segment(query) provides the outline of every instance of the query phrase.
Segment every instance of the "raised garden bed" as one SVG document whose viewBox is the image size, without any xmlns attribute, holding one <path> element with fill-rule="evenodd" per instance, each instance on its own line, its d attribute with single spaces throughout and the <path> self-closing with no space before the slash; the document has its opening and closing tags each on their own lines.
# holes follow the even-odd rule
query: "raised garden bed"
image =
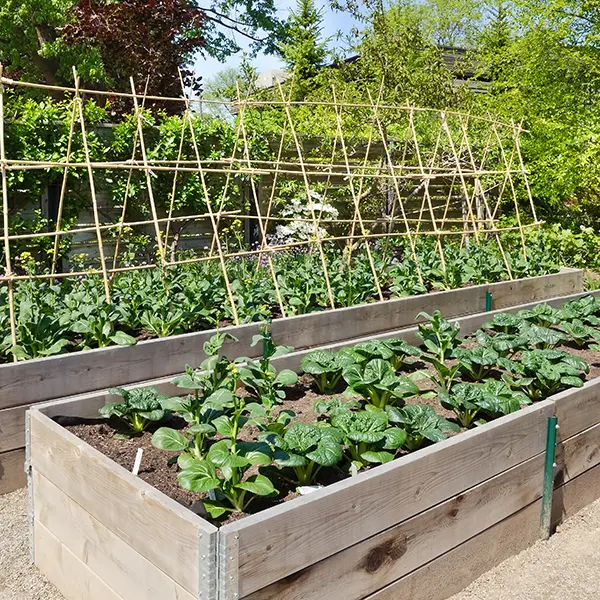
<svg viewBox="0 0 600 600">
<path fill-rule="evenodd" d="M 70 598 L 146 598 L 275 599 L 301 599 L 390 600 L 400 597 L 446 598 L 502 560 L 538 540 L 548 417 L 557 415 L 560 426 L 557 448 L 553 520 L 555 524 L 600 496 L 600 379 L 594 379 L 577 389 L 571 389 L 489 423 L 317 491 L 217 528 L 105 457 L 52 419 L 60 416 L 95 417 L 108 398 L 105 393 L 51 403 L 29 410 L 29 451 L 34 557 L 41 570 Z M 490 315 L 459 318 L 462 334 L 470 334 Z M 277 359 L 279 368 L 297 363 L 302 352 Z M 410 342 L 415 329 L 400 332 Z"/>
<path fill-rule="evenodd" d="M 0 366 L 0 494 L 22 487 L 25 481 L 21 466 L 24 459 L 24 432 L 25 410 L 36 403 L 178 374 L 185 364 L 198 365 L 202 346 L 216 331 L 212 330 L 143 342 L 131 347 L 113 347 L 63 355 Z M 560 273 L 525 279 L 471 287 L 381 302 L 360 306 L 274 320 L 272 324 L 273 337 L 280 343 L 294 346 L 298 350 L 339 343 L 415 325 L 418 311 L 441 310 L 448 318 L 484 312 L 490 293 L 493 309 L 501 309 L 533 301 L 541 301 L 581 292 L 583 288 L 583 271 L 564 267 Z M 250 345 L 253 336 L 258 333 L 258 323 L 223 329 L 240 339 L 236 351 L 254 358 L 258 349 Z"/>
</svg>

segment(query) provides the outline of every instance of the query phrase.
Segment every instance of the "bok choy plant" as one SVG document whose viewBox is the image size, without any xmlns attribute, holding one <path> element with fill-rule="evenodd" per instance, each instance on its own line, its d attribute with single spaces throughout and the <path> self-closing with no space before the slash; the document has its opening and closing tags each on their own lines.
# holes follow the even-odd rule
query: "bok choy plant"
<svg viewBox="0 0 600 600">
<path fill-rule="evenodd" d="M 320 394 L 330 394 L 335 392 L 342 378 L 343 367 L 353 363 L 353 358 L 347 354 L 341 353 L 335 353 L 322 350 L 318 350 L 308 354 L 302 358 L 301 367 L 304 372 L 311 375 Z"/>
<path fill-rule="evenodd" d="M 370 404 L 379 409 L 384 409 L 387 405 L 401 402 L 406 398 L 419 394 L 419 388 L 409 378 L 402 376 L 397 376 L 394 369 L 390 363 L 382 359 L 374 359 L 364 364 L 352 364 L 344 368 L 343 377 L 349 387 L 347 392 L 363 396 Z"/>
<path fill-rule="evenodd" d="M 100 415 L 106 418 L 115 417 L 127 427 L 129 434 L 141 434 L 150 424 L 164 420 L 166 413 L 162 404 L 168 398 L 159 393 L 155 388 L 137 388 L 133 389 L 111 388 L 108 393 L 122 397 L 120 401 L 108 403 L 99 410 Z"/>
<path fill-rule="evenodd" d="M 447 432 L 459 432 L 460 428 L 458 425 L 449 421 L 437 413 L 433 407 L 425 405 L 407 405 L 402 408 L 391 406 L 387 409 L 388 418 L 390 422 L 398 425 L 407 433 L 406 448 L 412 451 L 420 449 L 426 441 L 437 442 L 447 438 Z"/>
</svg>

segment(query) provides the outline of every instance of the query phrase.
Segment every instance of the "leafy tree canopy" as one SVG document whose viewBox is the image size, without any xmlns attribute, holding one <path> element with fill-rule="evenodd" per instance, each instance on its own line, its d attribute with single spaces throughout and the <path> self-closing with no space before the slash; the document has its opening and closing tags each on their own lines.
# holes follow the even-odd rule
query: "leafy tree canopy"
<svg viewBox="0 0 600 600">
<path fill-rule="evenodd" d="M 274 0 L 216 0 L 206 7 L 193 0 L 4 0 L 0 6 L 0 59 L 10 76 L 54 84 L 72 83 L 72 66 L 76 67 L 86 85 L 129 90 L 129 76 L 142 81 L 150 74 L 149 93 L 178 94 L 179 86 L 178 68 L 186 69 L 197 52 L 222 59 L 240 50 L 231 33 L 237 32 L 249 39 L 254 50 L 273 52 L 282 25 L 277 19 Z"/>
</svg>

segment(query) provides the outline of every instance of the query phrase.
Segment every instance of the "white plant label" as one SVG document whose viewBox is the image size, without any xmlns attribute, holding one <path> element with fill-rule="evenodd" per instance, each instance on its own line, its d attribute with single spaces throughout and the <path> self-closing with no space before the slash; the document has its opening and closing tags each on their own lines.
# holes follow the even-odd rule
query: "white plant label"
<svg viewBox="0 0 600 600">
<path fill-rule="evenodd" d="M 132 471 L 133 475 L 137 476 L 139 472 L 141 464 L 143 454 L 143 450 L 142 448 L 138 448 L 134 464 Z"/>
</svg>

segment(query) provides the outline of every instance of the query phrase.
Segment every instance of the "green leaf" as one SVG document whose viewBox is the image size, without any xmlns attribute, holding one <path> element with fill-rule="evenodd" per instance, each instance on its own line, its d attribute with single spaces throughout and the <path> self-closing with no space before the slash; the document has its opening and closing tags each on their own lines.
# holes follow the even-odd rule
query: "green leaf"
<svg viewBox="0 0 600 600">
<path fill-rule="evenodd" d="M 259 474 L 252 476 L 246 481 L 239 483 L 234 487 L 245 490 L 259 496 L 267 496 L 277 492 L 271 481 L 263 475 Z"/>
<path fill-rule="evenodd" d="M 220 482 L 212 465 L 206 461 L 195 459 L 193 463 L 188 465 L 186 469 L 181 471 L 177 476 L 181 487 L 188 490 L 198 492 L 206 492 L 210 490 L 219 488 Z"/>
<path fill-rule="evenodd" d="M 395 456 L 391 453 L 383 451 L 366 451 L 360 455 L 362 459 L 368 462 L 373 463 L 377 463 L 384 464 L 393 460 Z"/>
<path fill-rule="evenodd" d="M 298 380 L 298 375 L 294 372 L 285 368 L 284 370 L 280 371 L 276 377 L 275 382 L 280 385 L 286 386 L 295 385 Z"/>
<path fill-rule="evenodd" d="M 173 451 L 182 451 L 187 449 L 189 445 L 188 439 L 179 432 L 173 429 L 165 427 L 161 427 L 155 431 L 152 437 L 152 444 L 156 447 L 162 450 Z"/>
<path fill-rule="evenodd" d="M 117 331 L 114 335 L 110 336 L 109 339 L 119 346 L 134 346 L 137 342 L 135 338 L 121 331 Z"/>
<path fill-rule="evenodd" d="M 343 450 L 341 445 L 331 436 L 326 435 L 321 437 L 315 450 L 305 455 L 310 460 L 322 466 L 333 466 L 340 462 L 343 456 Z"/>
<path fill-rule="evenodd" d="M 217 519 L 227 512 L 231 512 L 231 508 L 222 503 L 218 501 L 214 501 L 206 499 L 205 498 L 202 502 L 206 511 L 213 519 Z"/>
</svg>

